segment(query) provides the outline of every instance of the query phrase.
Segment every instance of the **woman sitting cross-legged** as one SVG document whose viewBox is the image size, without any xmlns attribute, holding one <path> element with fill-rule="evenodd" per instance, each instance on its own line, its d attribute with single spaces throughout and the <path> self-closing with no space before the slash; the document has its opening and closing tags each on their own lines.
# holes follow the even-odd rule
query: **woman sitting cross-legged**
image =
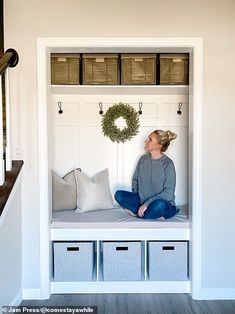
<svg viewBox="0 0 235 314">
<path fill-rule="evenodd" d="M 130 215 L 148 219 L 155 219 L 160 218 L 168 219 L 174 216 L 179 210 L 175 205 L 175 192 L 176 176 L 174 164 L 172 160 L 164 154 L 168 147 L 171 140 L 174 140 L 177 136 L 176 134 L 170 131 L 155 130 L 150 134 L 145 142 L 145 149 L 147 153 L 140 157 L 132 179 L 132 192 L 122 190 L 118 190 L 115 194 L 115 198 L 119 205 L 125 209 Z"/>
</svg>

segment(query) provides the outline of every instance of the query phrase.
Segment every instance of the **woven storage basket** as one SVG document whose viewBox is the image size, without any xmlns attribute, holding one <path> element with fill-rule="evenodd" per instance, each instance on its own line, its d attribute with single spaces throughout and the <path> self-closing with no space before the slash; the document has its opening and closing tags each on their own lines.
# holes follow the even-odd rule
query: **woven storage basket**
<svg viewBox="0 0 235 314">
<path fill-rule="evenodd" d="M 160 85 L 168 84 L 171 85 L 187 85 L 189 81 L 189 61 L 188 54 L 161 54 L 160 57 Z"/>
<path fill-rule="evenodd" d="M 80 61 L 80 54 L 51 54 L 51 83 L 55 85 L 79 85 Z"/>
<path fill-rule="evenodd" d="M 136 84 L 141 85 L 156 84 L 156 54 L 121 54 L 121 85 L 132 85 Z"/>
<path fill-rule="evenodd" d="M 83 84 L 88 85 L 115 85 L 119 84 L 119 75 L 118 58 L 118 54 L 83 54 Z"/>
</svg>

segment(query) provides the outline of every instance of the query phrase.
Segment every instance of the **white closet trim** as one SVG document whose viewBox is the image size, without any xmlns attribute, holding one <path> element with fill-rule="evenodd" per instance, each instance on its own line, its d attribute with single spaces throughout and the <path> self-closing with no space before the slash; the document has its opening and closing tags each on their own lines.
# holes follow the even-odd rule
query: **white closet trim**
<svg viewBox="0 0 235 314">
<path fill-rule="evenodd" d="M 47 108 L 48 106 L 48 92 L 50 84 L 50 60 L 49 55 L 50 51 L 62 51 L 68 49 L 83 49 L 88 48 L 92 49 L 103 48 L 121 48 L 156 49 L 160 50 L 166 48 L 170 51 L 175 52 L 179 49 L 192 52 L 192 61 L 190 65 L 190 74 L 191 72 L 189 91 L 190 121 L 190 137 L 189 158 L 191 162 L 190 171 L 190 185 L 192 221 L 191 243 L 192 261 L 192 265 L 190 265 L 192 271 L 191 284 L 191 293 L 193 298 L 200 299 L 202 289 L 201 284 L 201 173 L 202 137 L 201 133 L 202 115 L 202 38 L 38 38 L 37 43 L 38 105 L 38 123 L 39 145 L 39 197 L 40 219 L 40 298 L 45 299 L 50 297 L 51 290 L 50 265 L 50 249 L 49 245 L 50 241 L 49 209 L 50 197 L 48 187 L 48 118 Z"/>
</svg>

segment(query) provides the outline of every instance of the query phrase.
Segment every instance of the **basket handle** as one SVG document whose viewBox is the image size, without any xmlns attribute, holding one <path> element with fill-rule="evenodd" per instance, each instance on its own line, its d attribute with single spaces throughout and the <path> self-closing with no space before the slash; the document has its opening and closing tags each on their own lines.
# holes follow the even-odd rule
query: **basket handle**
<svg viewBox="0 0 235 314">
<path fill-rule="evenodd" d="M 174 246 L 164 246 L 163 245 L 162 250 L 174 250 Z"/>
<path fill-rule="evenodd" d="M 67 247 L 67 251 L 79 251 L 79 247 Z"/>
<path fill-rule="evenodd" d="M 127 251 L 128 249 L 128 247 L 116 247 L 116 250 L 119 251 Z"/>
</svg>

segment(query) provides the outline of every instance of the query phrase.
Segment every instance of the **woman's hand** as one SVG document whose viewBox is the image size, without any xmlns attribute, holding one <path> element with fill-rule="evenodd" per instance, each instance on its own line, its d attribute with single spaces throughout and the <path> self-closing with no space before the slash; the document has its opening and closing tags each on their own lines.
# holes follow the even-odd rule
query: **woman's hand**
<svg viewBox="0 0 235 314">
<path fill-rule="evenodd" d="M 138 210 L 138 215 L 139 217 L 143 217 L 144 215 L 145 210 L 146 212 L 147 206 L 144 204 L 140 206 Z"/>
</svg>

